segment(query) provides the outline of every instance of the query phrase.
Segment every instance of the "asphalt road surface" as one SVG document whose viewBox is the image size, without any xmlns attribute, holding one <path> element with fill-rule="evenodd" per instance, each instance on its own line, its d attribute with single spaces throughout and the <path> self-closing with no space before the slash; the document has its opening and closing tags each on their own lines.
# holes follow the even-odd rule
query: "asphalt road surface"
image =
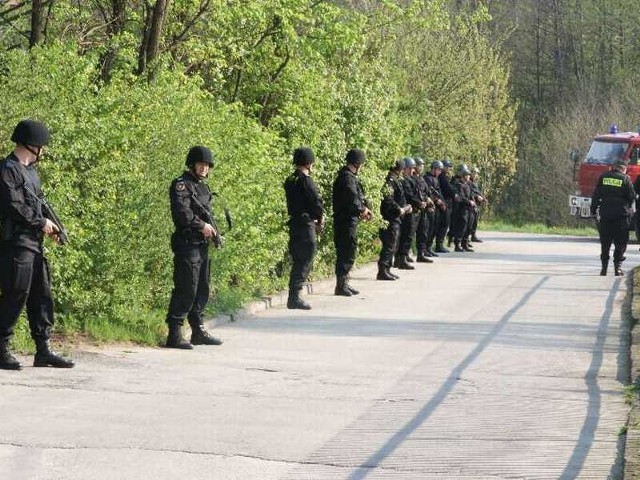
<svg viewBox="0 0 640 480">
<path fill-rule="evenodd" d="M 374 265 L 354 272 L 352 284 L 363 292 L 355 298 L 333 297 L 331 283 L 319 284 L 309 299 L 314 309 L 306 313 L 278 307 L 214 329 L 226 342 L 220 347 L 197 347 L 192 351 L 117 346 L 72 352 L 79 365 L 73 371 L 26 367 L 20 372 L 0 371 L 0 480 L 122 479 L 355 480 L 402 479 L 603 479 L 619 477 L 623 429 L 628 413 L 623 387 L 627 375 L 624 312 L 628 305 L 626 277 L 599 277 L 599 247 L 596 240 L 520 234 L 487 233 L 475 253 L 444 254 L 431 265 L 420 264 L 396 282 L 376 282 Z M 629 269 L 640 260 L 636 246 L 630 246 L 625 267 Z"/>
</svg>

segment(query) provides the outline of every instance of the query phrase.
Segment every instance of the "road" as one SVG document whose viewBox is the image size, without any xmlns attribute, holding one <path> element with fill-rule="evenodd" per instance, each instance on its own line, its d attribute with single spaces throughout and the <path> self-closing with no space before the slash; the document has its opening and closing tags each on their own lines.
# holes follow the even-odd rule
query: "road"
<svg viewBox="0 0 640 480">
<path fill-rule="evenodd" d="M 421 265 L 395 282 L 378 282 L 372 264 L 356 272 L 352 283 L 363 292 L 355 298 L 333 297 L 330 283 L 319 284 L 310 299 L 314 309 L 306 313 L 277 307 L 215 329 L 226 342 L 220 347 L 197 347 L 192 351 L 117 346 L 84 348 L 72 354 L 79 364 L 72 370 L 26 368 L 20 372 L 0 371 L 0 480 L 128 479 L 314 480 L 445 479 L 616 479 L 620 469 L 619 452 L 628 411 L 623 390 L 626 374 L 626 338 L 622 315 L 626 302 L 626 277 L 599 277 L 598 243 L 589 239 L 488 232 L 476 252 L 443 255 L 430 265 Z M 629 269 L 640 260 L 635 246 L 631 246 L 625 267 Z"/>
</svg>

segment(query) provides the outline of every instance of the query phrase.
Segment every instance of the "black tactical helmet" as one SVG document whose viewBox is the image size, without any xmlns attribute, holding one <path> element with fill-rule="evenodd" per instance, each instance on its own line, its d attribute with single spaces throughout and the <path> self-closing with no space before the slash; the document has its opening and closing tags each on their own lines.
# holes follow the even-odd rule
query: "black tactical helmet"
<svg viewBox="0 0 640 480">
<path fill-rule="evenodd" d="M 444 167 L 443 162 L 439 160 L 434 160 L 431 164 L 431 169 L 443 169 Z"/>
<path fill-rule="evenodd" d="M 418 166 L 422 166 L 426 163 L 425 162 L 422 158 L 418 157 L 415 160 L 416 165 Z"/>
<path fill-rule="evenodd" d="M 300 147 L 295 150 L 293 154 L 293 161 L 294 165 L 299 166 L 309 165 L 314 163 L 315 159 L 314 153 L 312 149 L 307 147 Z"/>
<path fill-rule="evenodd" d="M 471 173 L 469 169 L 466 164 L 460 164 L 457 169 L 456 171 L 457 175 L 462 176 L 466 175 L 470 175 Z"/>
<path fill-rule="evenodd" d="M 206 147 L 202 146 L 193 146 L 189 151 L 186 159 L 185 166 L 192 167 L 195 163 L 200 162 L 208 164 L 211 168 L 214 164 L 214 159 L 211 150 Z"/>
<path fill-rule="evenodd" d="M 442 162 L 443 164 L 443 168 L 451 168 L 453 165 L 451 161 L 447 159 Z"/>
<path fill-rule="evenodd" d="M 45 146 L 49 143 L 50 135 L 46 126 L 40 122 L 32 120 L 21 120 L 16 126 L 10 139 L 17 144 L 39 147 Z"/>
<path fill-rule="evenodd" d="M 358 166 L 362 165 L 365 161 L 365 155 L 364 151 L 357 149 L 352 149 L 347 152 L 346 157 L 346 163 L 350 165 Z"/>
<path fill-rule="evenodd" d="M 416 163 L 414 159 L 410 157 L 406 157 L 403 159 L 404 167 L 405 168 L 412 168 L 416 166 Z"/>
<path fill-rule="evenodd" d="M 405 163 L 404 159 L 397 159 L 393 164 L 391 168 L 393 170 L 398 171 L 403 169 L 405 165 Z"/>
</svg>

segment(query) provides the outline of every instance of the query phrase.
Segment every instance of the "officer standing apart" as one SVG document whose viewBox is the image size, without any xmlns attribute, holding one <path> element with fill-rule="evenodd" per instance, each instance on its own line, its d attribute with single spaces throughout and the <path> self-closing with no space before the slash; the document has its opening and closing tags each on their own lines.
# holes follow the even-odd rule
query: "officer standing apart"
<svg viewBox="0 0 640 480">
<path fill-rule="evenodd" d="M 50 350 L 49 340 L 54 323 L 53 299 L 51 290 L 49 266 L 43 250 L 43 242 L 45 235 L 58 241 L 59 230 L 52 220 L 43 216 L 41 183 L 36 168 L 36 164 L 49 141 L 50 135 L 45 125 L 37 121 L 23 120 L 15 127 L 11 139 L 16 145 L 14 151 L 0 163 L 0 218 L 2 222 L 0 249 L 0 369 L 19 370 L 23 367 L 9 351 L 8 345 L 13 336 L 16 323 L 25 304 L 31 334 L 36 346 L 33 367 L 44 367 L 71 368 L 75 363 Z"/>
<path fill-rule="evenodd" d="M 627 164 L 622 160 L 616 160 L 613 169 L 602 174 L 598 180 L 596 187 L 592 196 L 591 212 L 598 220 L 598 229 L 601 246 L 601 267 L 600 275 L 605 276 L 607 272 L 610 248 L 613 241 L 614 246 L 613 263 L 614 261 L 615 276 L 620 276 L 624 274 L 621 268 L 628 241 L 630 223 L 632 216 L 632 203 L 635 198 L 635 192 L 630 179 L 626 174 Z"/>
<path fill-rule="evenodd" d="M 174 254 L 174 271 L 173 276 L 174 286 L 171 296 L 167 318 L 169 331 L 166 344 L 167 348 L 192 349 L 194 345 L 220 345 L 223 341 L 208 334 L 203 325 L 203 314 L 210 295 L 210 274 L 209 243 L 213 242 L 217 246 L 221 245 L 220 233 L 216 230 L 211 209 L 212 194 L 205 180 L 214 162 L 212 152 L 205 146 L 194 146 L 189 150 L 185 164 L 188 168 L 181 176 L 173 180 L 170 189 L 171 212 L 175 230 L 171 238 L 171 247 Z M 186 316 L 192 332 L 190 342 L 183 339 L 181 329 Z"/>
<path fill-rule="evenodd" d="M 378 262 L 378 267 L 377 280 L 386 280 L 393 281 L 399 277 L 394 274 L 392 274 L 390 270 L 395 253 L 397 248 L 401 222 L 404 215 L 411 214 L 412 209 L 411 205 L 407 204 L 402 183 L 401 173 L 404 168 L 405 164 L 404 160 L 397 160 L 391 168 L 386 178 L 382 191 L 382 198 L 380 208 L 380 212 L 384 220 L 388 222 L 387 227 L 380 229 L 379 233 L 382 244 Z"/>
<path fill-rule="evenodd" d="M 313 151 L 309 148 L 303 147 L 295 150 L 293 155 L 294 171 L 284 182 L 284 186 L 289 217 L 289 250 L 292 260 L 292 265 L 289 284 L 289 293 L 287 305 L 288 309 L 298 309 L 308 310 L 312 307 L 300 298 L 300 292 L 311 271 L 312 263 L 316 250 L 316 235 L 324 230 L 324 211 L 321 199 L 316 186 L 310 175 L 312 171 L 315 158 Z"/>
<path fill-rule="evenodd" d="M 360 220 L 371 221 L 372 213 L 365 198 L 362 186 L 358 177 L 358 173 L 365 160 L 365 154 L 362 150 L 352 149 L 346 155 L 346 165 L 338 173 L 333 185 L 332 195 L 333 211 L 334 241 L 336 252 L 336 258 L 335 269 L 337 280 L 335 295 L 346 296 L 356 295 L 360 292 L 349 285 L 349 273 L 354 264 L 357 244 L 357 227 Z"/>
</svg>

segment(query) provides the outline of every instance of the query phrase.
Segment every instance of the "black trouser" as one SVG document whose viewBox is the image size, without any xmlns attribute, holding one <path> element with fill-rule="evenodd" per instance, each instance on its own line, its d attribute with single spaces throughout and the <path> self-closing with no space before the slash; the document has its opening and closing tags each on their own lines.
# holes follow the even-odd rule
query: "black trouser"
<svg viewBox="0 0 640 480">
<path fill-rule="evenodd" d="M 437 208 L 432 212 L 428 212 L 429 222 L 428 234 L 427 243 L 428 248 L 431 249 L 436 236 L 440 216 L 446 213 Z"/>
<path fill-rule="evenodd" d="M 629 217 L 621 217 L 610 220 L 601 220 L 598 224 L 598 229 L 601 246 L 601 259 L 608 261 L 610 248 L 612 243 L 614 244 L 613 262 L 618 264 L 622 263 L 622 259 L 626 250 L 629 236 Z"/>
<path fill-rule="evenodd" d="M 393 258 L 396 252 L 400 229 L 401 219 L 399 218 L 388 222 L 388 226 L 384 229 L 380 229 L 379 233 L 382 244 L 378 263 L 379 267 L 389 268 L 392 266 Z"/>
<path fill-rule="evenodd" d="M 452 214 L 451 225 L 451 235 L 456 241 L 460 241 L 466 238 L 466 236 L 468 233 L 468 229 L 470 218 L 471 210 L 465 205 L 459 205 L 454 207 Z"/>
<path fill-rule="evenodd" d="M 430 213 L 426 210 L 421 210 L 418 214 L 416 233 L 416 247 L 418 255 L 424 255 L 428 249 L 429 243 L 428 245 L 429 232 L 431 224 L 430 217 Z"/>
<path fill-rule="evenodd" d="M 307 280 L 311 270 L 313 260 L 316 250 L 316 233 L 314 223 L 309 224 L 295 225 L 290 225 L 289 236 L 289 243 L 288 247 L 292 262 L 289 284 L 290 291 L 298 291 L 302 289 L 303 283 Z"/>
<path fill-rule="evenodd" d="M 333 226 L 334 228 L 334 241 L 336 252 L 335 272 L 338 277 L 347 276 L 354 265 L 357 245 L 357 235 L 358 217 L 348 217 L 346 218 L 334 218 Z"/>
<path fill-rule="evenodd" d="M 417 213 L 412 213 L 410 214 L 406 214 L 402 217 L 397 253 L 398 257 L 402 257 L 408 255 L 410 251 L 416 231 L 417 221 Z"/>
<path fill-rule="evenodd" d="M 436 241 L 439 245 L 443 243 L 451 222 L 452 208 L 453 202 L 448 200 L 446 201 L 447 209 L 444 211 L 440 210 L 439 214 L 438 225 L 436 233 Z"/>
<path fill-rule="evenodd" d="M 174 249 L 174 271 L 173 275 L 174 287 L 172 291 L 166 323 L 182 325 L 186 316 L 191 327 L 196 327 L 202 324 L 204 310 L 209 299 L 210 288 L 209 284 L 210 268 L 210 262 L 208 254 L 208 243 L 200 245 L 181 245 Z"/>
<path fill-rule="evenodd" d="M 48 263 L 42 252 L 35 252 L 21 247 L 8 247 L 0 252 L 0 341 L 8 342 L 13 336 L 15 326 L 25 303 L 31 335 L 34 340 L 48 340 L 54 323 L 53 312 L 53 300 L 51 290 L 51 278 Z"/>
<path fill-rule="evenodd" d="M 471 211 L 471 216 L 469 224 L 469 235 L 474 236 L 476 236 L 477 229 L 479 218 L 479 209 L 477 208 Z"/>
</svg>

